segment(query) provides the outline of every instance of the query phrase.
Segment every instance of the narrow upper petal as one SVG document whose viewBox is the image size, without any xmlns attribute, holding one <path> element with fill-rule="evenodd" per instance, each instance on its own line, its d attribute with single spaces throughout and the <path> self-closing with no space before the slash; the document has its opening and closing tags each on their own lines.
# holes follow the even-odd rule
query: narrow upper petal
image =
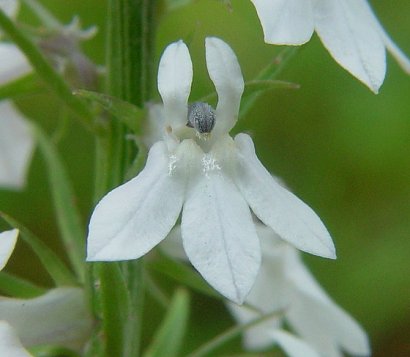
<svg viewBox="0 0 410 357">
<path fill-rule="evenodd" d="M 13 44 L 5 43 L 0 43 L 0 56 L 1 60 L 0 65 L 0 86 L 24 76 L 32 71 L 32 68 L 25 56 L 20 50 L 20 49 Z"/>
<path fill-rule="evenodd" d="M 281 45 L 300 45 L 310 40 L 314 30 L 314 26 L 311 0 L 251 0 L 255 7 L 263 29 L 265 42 L 267 43 Z"/>
<path fill-rule="evenodd" d="M 5 321 L 0 321 L 0 355 L 10 357 L 33 357 L 23 346 L 20 341 L 17 335 L 15 330 Z"/>
<path fill-rule="evenodd" d="M 256 156 L 252 140 L 247 134 L 240 134 L 236 136 L 235 141 L 238 148 L 238 161 L 236 167 L 235 180 L 243 195 L 256 215 L 267 225 L 271 227 L 280 237 L 300 249 L 309 253 L 329 258 L 335 258 L 335 249 L 331 237 L 318 216 L 310 208 L 294 195 L 276 182 L 260 162 Z"/>
<path fill-rule="evenodd" d="M 166 125 L 170 125 L 174 129 L 186 126 L 188 109 L 187 105 L 190 92 L 193 75 L 192 63 L 188 49 L 184 42 L 181 40 L 171 44 L 165 50 L 160 61 L 158 73 L 158 89 L 163 101 L 166 117 Z"/>
<path fill-rule="evenodd" d="M 0 320 L 6 320 L 13 328 L 16 332 L 24 346 L 28 347 L 37 345 L 46 344 L 60 345 L 79 350 L 85 342 L 89 338 L 92 327 L 92 321 L 87 309 L 85 296 L 83 290 L 79 288 L 69 287 L 64 287 L 51 290 L 45 294 L 36 298 L 30 299 L 0 298 Z"/>
<path fill-rule="evenodd" d="M 13 251 L 18 238 L 19 230 L 17 229 L 12 229 L 14 230 L 5 231 L 1 233 L 0 234 L 0 271 L 4 268 L 8 261 Z"/>
<path fill-rule="evenodd" d="M 227 298 L 237 303 L 242 303 L 254 283 L 260 264 L 260 250 L 258 238 L 256 234 L 249 208 L 234 184 L 221 170 L 220 164 L 209 154 L 203 157 L 204 173 L 198 177 L 197 182 L 193 183 L 189 190 L 183 210 L 181 227 L 184 248 L 191 262 L 207 282 Z"/>
<path fill-rule="evenodd" d="M 314 11 L 315 17 L 315 24 L 316 30 L 321 40 L 332 56 L 338 63 L 370 88 L 373 92 L 377 93 L 379 88 L 383 82 L 386 70 L 386 64 L 385 47 L 377 27 L 375 21 L 372 11 L 365 1 L 359 0 L 317 0 Z"/>
<path fill-rule="evenodd" d="M 164 142 L 160 141 L 153 145 L 149 153 L 147 163 L 143 171 L 135 178 L 110 192 L 99 202 L 94 211 L 90 222 L 87 248 L 88 250 L 87 261 L 107 261 L 133 259 L 139 258 L 164 239 L 174 225 L 180 213 L 184 197 L 185 181 L 184 175 L 179 170 L 180 163 L 177 156 L 170 156 Z"/>
<path fill-rule="evenodd" d="M 206 61 L 207 67 L 210 77 L 214 84 L 218 95 L 218 102 L 216 110 L 216 123 L 212 135 L 218 137 L 219 135 L 228 133 L 236 123 L 238 116 L 241 98 L 244 88 L 244 82 L 240 67 L 236 56 L 230 47 L 223 41 L 214 37 L 207 37 L 205 42 L 206 52 Z"/>
<path fill-rule="evenodd" d="M 17 109 L 11 101 L 0 101 L 0 187 L 19 189 L 25 185 L 27 171 L 32 155 L 34 148 L 34 141 L 33 136 L 24 117 Z"/>
<path fill-rule="evenodd" d="M 303 340 L 284 330 L 276 329 L 278 330 L 269 331 L 268 333 L 271 338 L 286 352 L 287 356 L 292 357 L 321 357 L 321 355 L 314 350 L 310 345 Z"/>
</svg>

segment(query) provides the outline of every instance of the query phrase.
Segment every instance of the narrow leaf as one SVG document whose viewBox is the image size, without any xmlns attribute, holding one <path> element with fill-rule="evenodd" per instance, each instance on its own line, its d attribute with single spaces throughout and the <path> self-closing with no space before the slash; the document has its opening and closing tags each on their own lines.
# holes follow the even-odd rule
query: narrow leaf
<svg viewBox="0 0 410 357">
<path fill-rule="evenodd" d="M 27 243 L 38 257 L 46 270 L 54 281 L 57 286 L 72 285 L 76 285 L 77 283 L 76 279 L 56 254 L 43 242 L 18 221 L 2 212 L 0 212 L 0 216 L 12 227 L 19 229 L 21 238 Z"/>
<path fill-rule="evenodd" d="M 56 148 L 40 127 L 32 123 L 32 127 L 38 141 L 40 149 L 44 157 L 48 173 L 48 177 L 57 217 L 57 221 L 61 235 L 64 244 L 69 258 L 79 278 L 83 280 L 84 276 L 85 260 L 85 234 L 78 209 L 74 203 L 75 196 L 68 176 L 59 156 Z"/>
<path fill-rule="evenodd" d="M 0 99 L 13 98 L 17 96 L 34 93 L 38 93 L 41 88 L 41 86 L 38 82 L 35 74 L 31 73 L 27 75 L 16 80 L 6 84 L 0 87 Z"/>
<path fill-rule="evenodd" d="M 285 81 L 277 80 L 255 80 L 246 82 L 245 86 L 245 90 L 243 96 L 244 97 L 251 95 L 255 93 L 263 92 L 271 90 L 280 89 L 299 89 L 301 85 L 294 83 Z"/>
<path fill-rule="evenodd" d="M 180 289 L 175 292 L 175 293 L 166 315 L 159 328 L 156 332 L 150 345 L 147 349 L 143 356 L 146 357 L 178 357 L 181 348 L 188 324 L 189 310 L 189 296 L 186 290 Z"/>
<path fill-rule="evenodd" d="M 288 63 L 292 57 L 296 54 L 298 48 L 292 47 L 287 47 L 270 63 L 260 72 L 252 82 L 258 81 L 275 80 Z M 263 94 L 264 90 L 260 90 L 253 93 L 243 98 L 241 104 L 239 115 L 239 119 L 243 118 L 250 110 L 254 105 L 261 94 Z"/>
<path fill-rule="evenodd" d="M 130 103 L 109 95 L 92 91 L 84 90 L 80 89 L 73 92 L 74 95 L 96 103 L 98 104 L 108 112 L 114 116 L 123 123 L 130 129 L 134 132 L 138 132 L 141 121 L 144 115 L 144 111 L 136 106 Z"/>
<path fill-rule="evenodd" d="M 33 298 L 44 294 L 47 290 L 36 285 L 26 280 L 3 271 L 0 274 L 0 291 L 4 294 L 15 297 L 20 298 Z"/>
<path fill-rule="evenodd" d="M 82 101 L 72 95 L 71 90 L 62 77 L 58 74 L 33 42 L 21 31 L 14 24 L 0 8 L 0 26 L 3 30 L 10 38 L 21 50 L 25 55 L 38 74 L 50 88 L 77 116 L 87 129 L 95 131 L 93 115 Z"/>
</svg>

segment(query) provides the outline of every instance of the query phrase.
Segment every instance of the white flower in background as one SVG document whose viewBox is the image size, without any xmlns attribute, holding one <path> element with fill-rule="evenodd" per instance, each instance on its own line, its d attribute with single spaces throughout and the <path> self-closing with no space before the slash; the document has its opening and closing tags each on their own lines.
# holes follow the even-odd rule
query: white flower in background
<svg viewBox="0 0 410 357">
<path fill-rule="evenodd" d="M 24 349 L 29 347 L 49 344 L 67 347 L 79 351 L 84 345 L 90 335 L 92 327 L 92 320 L 88 311 L 84 292 L 81 288 L 73 287 L 60 287 L 50 290 L 39 297 L 28 299 L 22 299 L 6 297 L 0 297 L 0 356 L 15 357 L 23 357 L 32 356 Z M 0 233 L 0 270 L 5 266 L 14 249 L 19 231 L 14 229 Z"/>
<path fill-rule="evenodd" d="M 12 102 L 8 100 L 0 101 L 0 188 L 16 189 L 20 189 L 25 185 L 28 167 L 34 150 L 34 139 L 26 120 L 20 112 L 16 108 Z"/>
<path fill-rule="evenodd" d="M 0 31 L 0 85 L 4 85 L 25 75 L 31 72 L 32 68 L 25 56 L 18 47 L 11 43 L 2 41 L 2 35 Z M 15 0 L 0 0 L 0 9 L 4 11 L 9 16 L 12 18 L 16 18 L 19 8 L 19 1 Z"/>
<path fill-rule="evenodd" d="M 0 297 L 0 320 L 6 321 L 13 329 L 21 341 L 23 346 L 27 348 L 37 346 L 50 344 L 55 345 L 62 346 L 76 350 L 81 350 L 90 335 L 92 327 L 92 320 L 87 309 L 86 300 L 83 289 L 75 287 L 61 287 L 50 290 L 46 293 L 38 297 L 30 299 L 23 299 Z"/>
<path fill-rule="evenodd" d="M 6 231 L 0 233 L 0 271 L 4 268 L 8 261 L 15 247 L 17 240 L 19 232 L 17 229 L 15 229 Z"/>
<path fill-rule="evenodd" d="M 251 0 L 255 6 L 263 28 L 265 42 L 280 45 L 300 45 L 309 41 L 314 31 L 316 31 L 323 44 L 337 62 L 376 93 L 383 82 L 386 70 L 386 49 L 393 55 L 405 72 L 410 73 L 410 61 L 391 39 L 379 22 L 366 0 Z"/>
<path fill-rule="evenodd" d="M 298 251 L 293 247 L 279 239 L 271 229 L 258 223 L 257 229 L 261 242 L 263 255 L 261 268 L 255 284 L 246 300 L 251 305 L 256 307 L 266 314 L 276 311 L 283 310 L 283 315 L 266 321 L 244 332 L 244 344 L 247 349 L 262 349 L 277 343 L 292 357 L 302 357 L 306 356 L 319 357 L 340 357 L 345 352 L 355 356 L 370 356 L 370 349 L 366 334 L 358 324 L 343 310 L 334 303 L 323 290 L 304 265 Z M 239 323 L 247 323 L 258 317 L 257 313 L 248 308 L 230 303 L 229 308 Z M 285 339 L 280 329 L 284 322 L 300 339 L 293 338 Z M 309 354 L 303 350 L 307 343 L 316 353 Z M 302 341 L 302 346 L 295 346 Z"/>
<path fill-rule="evenodd" d="M 181 41 L 169 45 L 161 58 L 158 76 L 158 88 L 164 103 L 162 130 L 163 139 L 151 147 L 145 169 L 135 178 L 107 194 L 97 206 L 90 220 L 88 242 L 88 261 L 106 261 L 136 259 L 145 254 L 165 238 L 177 221 L 182 209 L 181 227 L 184 249 L 192 264 L 213 287 L 229 299 L 241 303 L 254 283 L 260 264 L 261 253 L 250 209 L 266 224 L 273 228 L 281 237 L 304 251 L 331 258 L 335 257 L 333 242 L 323 224 L 312 210 L 292 194 L 278 185 L 256 157 L 252 140 L 248 135 L 240 134 L 233 140 L 228 133 L 236 123 L 244 82 L 237 59 L 231 48 L 218 38 L 206 38 L 206 59 L 208 71 L 218 93 L 218 104 L 215 112 L 207 103 L 195 103 L 188 107 L 188 102 L 193 74 L 191 59 L 186 45 Z"/>
<path fill-rule="evenodd" d="M 13 357 L 33 357 L 23 346 L 17 335 L 15 330 L 5 321 L 0 321 L 0 353 L 2 356 Z"/>
</svg>

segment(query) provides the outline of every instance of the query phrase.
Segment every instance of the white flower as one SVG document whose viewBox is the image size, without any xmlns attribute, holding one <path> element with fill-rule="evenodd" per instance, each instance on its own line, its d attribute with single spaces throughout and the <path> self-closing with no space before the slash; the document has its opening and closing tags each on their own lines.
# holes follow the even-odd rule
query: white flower
<svg viewBox="0 0 410 357">
<path fill-rule="evenodd" d="M 4 268 L 8 261 L 15 247 L 17 240 L 19 232 L 17 229 L 15 229 L 6 231 L 0 233 L 0 271 Z"/>
<path fill-rule="evenodd" d="M 137 177 L 107 194 L 96 207 L 90 221 L 88 241 L 88 261 L 108 261 L 140 258 L 165 238 L 177 221 L 182 209 L 181 227 L 184 249 L 192 264 L 209 283 L 226 297 L 236 302 L 242 302 L 253 284 L 259 268 L 261 253 L 250 209 L 266 224 L 274 229 L 281 237 L 304 251 L 331 258 L 335 257 L 333 243 L 324 225 L 312 210 L 292 194 L 278 185 L 256 157 L 252 140 L 248 135 L 240 134 L 233 140 L 228 133 L 236 123 L 244 82 L 237 59 L 231 48 L 218 38 L 206 38 L 206 58 L 208 71 L 218 93 L 218 104 L 215 112 L 206 103 L 196 104 L 187 109 L 193 73 L 189 52 L 185 44 L 181 41 L 168 45 L 161 59 L 158 76 L 158 88 L 164 103 L 163 140 L 154 144 L 150 150 L 145 168 Z"/>
<path fill-rule="evenodd" d="M 0 321 L 0 352 L 2 356 L 13 357 L 33 357 L 23 346 L 14 329 L 5 321 Z"/>
<path fill-rule="evenodd" d="M 33 135 L 24 117 L 17 109 L 12 102 L 8 100 L 0 101 L 0 187 L 12 189 L 21 189 L 25 184 L 28 168 L 34 149 L 34 142 Z"/>
<path fill-rule="evenodd" d="M 299 45 L 308 42 L 315 30 L 322 42 L 335 60 L 342 66 L 376 93 L 383 82 L 386 70 L 386 49 L 391 53 L 406 72 L 410 74 L 410 61 L 391 39 L 379 22 L 366 0 L 251 0 L 255 6 L 264 31 L 265 42 L 280 45 Z"/>
<path fill-rule="evenodd" d="M 25 75 L 31 72 L 32 68 L 25 56 L 18 47 L 11 43 L 0 41 L 0 85 L 4 85 Z M 10 18 L 15 18 L 19 9 L 19 1 L 15 0 L 0 0 L 0 9 L 4 11 Z M 2 35 L 0 31 L 0 40 Z"/>
<path fill-rule="evenodd" d="M 258 223 L 257 228 L 261 243 L 263 255 L 261 268 L 255 284 L 246 300 L 251 305 L 256 307 L 266 314 L 283 309 L 283 316 L 270 319 L 246 331 L 244 337 L 244 346 L 249 349 L 261 349 L 270 346 L 276 342 L 284 348 L 291 357 L 307 356 L 336 357 L 342 356 L 342 351 L 357 356 L 370 356 L 370 350 L 366 334 L 358 324 L 329 298 L 304 265 L 297 250 L 279 239 L 271 229 Z M 292 354 L 287 348 L 294 345 L 295 340 L 284 341 L 279 328 L 285 323 L 308 345 L 316 352 L 309 355 L 303 351 L 303 346 L 294 349 Z M 229 308 L 238 322 L 245 323 L 257 318 L 258 314 L 245 307 L 229 304 Z"/>
<path fill-rule="evenodd" d="M 12 328 L 21 341 L 22 345 L 27 348 L 34 346 L 50 344 L 64 346 L 76 350 L 81 350 L 90 334 L 92 327 L 92 320 L 88 312 L 83 289 L 75 287 L 62 287 L 49 290 L 46 294 L 30 299 L 23 299 L 0 297 L 0 320 L 6 321 Z M 0 343 L 0 353 L 3 347 Z"/>
</svg>

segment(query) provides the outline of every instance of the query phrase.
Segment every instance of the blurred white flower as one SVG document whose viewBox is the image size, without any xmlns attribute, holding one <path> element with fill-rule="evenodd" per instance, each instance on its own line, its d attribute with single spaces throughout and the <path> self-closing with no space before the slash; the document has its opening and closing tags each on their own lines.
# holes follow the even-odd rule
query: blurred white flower
<svg viewBox="0 0 410 357">
<path fill-rule="evenodd" d="M 34 357 L 22 346 L 21 342 L 14 329 L 5 321 L 0 321 L 0 352 L 1 356 L 14 357 Z"/>
<path fill-rule="evenodd" d="M 92 320 L 88 311 L 85 297 L 83 289 L 75 287 L 62 287 L 49 290 L 46 294 L 30 299 L 21 299 L 4 297 L 0 297 L 0 320 L 6 321 L 12 328 L 21 341 L 22 345 L 27 348 L 37 346 L 49 344 L 67 347 L 76 350 L 81 350 L 90 335 L 92 327 Z M 0 353 L 2 347 L 0 344 Z"/>
<path fill-rule="evenodd" d="M 268 227 L 258 224 L 257 229 L 261 242 L 263 256 L 262 263 L 256 282 L 245 302 L 256 307 L 266 314 L 276 311 L 283 310 L 283 315 L 266 321 L 246 331 L 244 335 L 244 344 L 247 349 L 262 349 L 277 343 L 292 357 L 312 356 L 331 357 L 340 357 L 344 352 L 357 356 L 370 356 L 370 350 L 367 335 L 355 320 L 333 302 L 323 290 L 304 265 L 298 252 L 295 248 L 284 242 Z M 238 322 L 243 324 L 251 321 L 260 315 L 246 307 L 229 303 L 228 307 Z M 284 322 L 292 331 L 298 335 L 301 340 L 316 352 L 310 355 L 302 349 L 306 346 L 295 347 L 292 351 L 288 348 L 294 345 L 295 338 L 284 342 L 280 329 Z"/>
<path fill-rule="evenodd" d="M 21 189 L 25 185 L 28 167 L 34 150 L 34 142 L 33 135 L 26 120 L 10 100 L 0 101 L 0 188 L 17 189 Z"/>
<path fill-rule="evenodd" d="M 265 42 L 280 45 L 300 45 L 309 41 L 314 31 L 316 31 L 323 44 L 338 63 L 370 88 L 373 92 L 377 93 L 384 80 L 386 69 L 386 49 L 391 53 L 406 72 L 410 74 L 410 61 L 391 39 L 379 22 L 366 0 L 251 0 L 255 7 L 262 25 L 264 33 Z"/>
<path fill-rule="evenodd" d="M 4 268 L 8 261 L 15 247 L 17 240 L 19 232 L 17 229 L 15 229 L 6 231 L 0 233 L 0 271 Z"/>
<path fill-rule="evenodd" d="M 266 224 L 272 227 L 281 237 L 304 251 L 331 258 L 335 257 L 333 242 L 322 222 L 310 208 L 276 182 L 261 164 L 256 156 L 252 140 L 247 134 L 238 134 L 234 141 L 228 133 L 236 123 L 244 84 L 243 78 L 236 56 L 226 43 L 216 38 L 206 38 L 206 59 L 208 71 L 218 94 L 218 103 L 215 112 L 207 103 L 195 103 L 188 107 L 188 102 L 193 74 L 192 64 L 188 49 L 182 41 L 169 45 L 161 58 L 158 76 L 158 88 L 164 103 L 162 128 L 163 140 L 154 144 L 150 150 L 145 168 L 137 177 L 107 194 L 97 206 L 90 220 L 88 242 L 88 261 L 105 261 L 135 259 L 145 254 L 165 238 L 175 224 L 182 210 L 181 226 L 184 249 L 191 262 L 210 285 L 231 300 L 240 303 L 244 300 L 255 280 L 260 264 L 261 252 L 250 209 Z"/>
<path fill-rule="evenodd" d="M 31 72 L 32 68 L 25 56 L 19 49 L 18 47 L 13 44 L 1 40 L 2 35 L 0 31 L 0 85 L 4 85 L 25 75 Z M 9 17 L 14 18 L 16 17 L 19 9 L 19 1 L 15 0 L 0 0 L 0 9 L 4 11 Z"/>
</svg>

